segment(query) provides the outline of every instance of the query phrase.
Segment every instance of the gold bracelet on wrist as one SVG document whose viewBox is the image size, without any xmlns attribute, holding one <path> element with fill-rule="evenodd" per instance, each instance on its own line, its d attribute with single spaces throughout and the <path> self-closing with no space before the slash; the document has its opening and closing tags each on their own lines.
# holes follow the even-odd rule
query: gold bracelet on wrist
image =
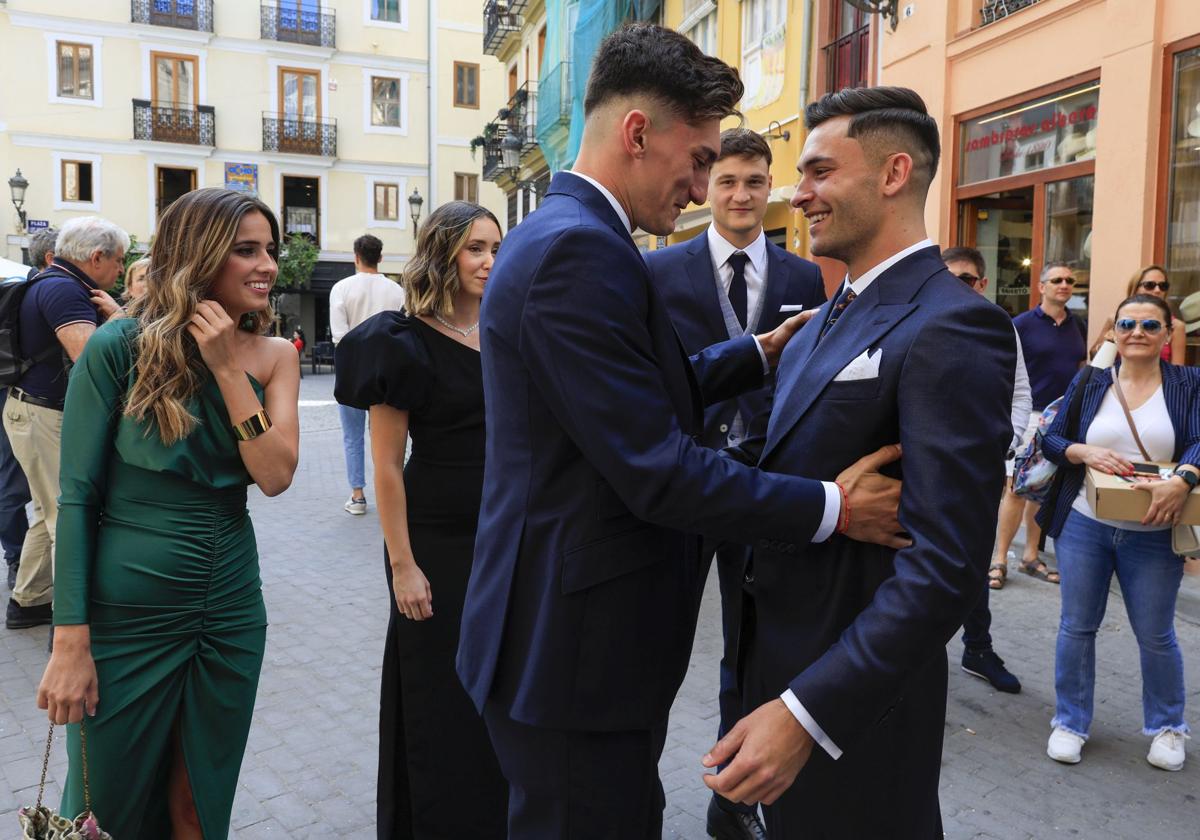
<svg viewBox="0 0 1200 840">
<path fill-rule="evenodd" d="M 232 428 L 239 441 L 250 441 L 269 430 L 273 425 L 265 409 L 260 411 L 240 423 L 233 424 Z"/>
</svg>

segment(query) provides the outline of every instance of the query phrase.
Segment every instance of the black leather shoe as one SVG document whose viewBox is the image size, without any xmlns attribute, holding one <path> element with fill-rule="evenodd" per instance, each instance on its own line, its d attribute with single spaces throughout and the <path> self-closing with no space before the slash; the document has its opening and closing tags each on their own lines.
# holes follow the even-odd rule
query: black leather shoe
<svg viewBox="0 0 1200 840">
<path fill-rule="evenodd" d="M 48 604 L 26 607 L 22 607 L 14 600 L 10 598 L 7 608 L 5 625 L 7 629 L 25 629 L 52 623 L 52 605 Z"/>
<path fill-rule="evenodd" d="M 1003 660 L 991 650 L 976 652 L 964 650 L 961 666 L 963 671 L 971 675 L 988 681 L 993 687 L 1002 692 L 1015 694 L 1020 692 L 1021 686 L 1018 678 L 1005 668 Z"/>
<path fill-rule="evenodd" d="M 715 794 L 710 801 L 707 811 L 707 832 L 710 837 L 719 840 L 768 840 L 765 828 L 759 819 L 756 811 L 744 812 L 725 807 Z"/>
</svg>

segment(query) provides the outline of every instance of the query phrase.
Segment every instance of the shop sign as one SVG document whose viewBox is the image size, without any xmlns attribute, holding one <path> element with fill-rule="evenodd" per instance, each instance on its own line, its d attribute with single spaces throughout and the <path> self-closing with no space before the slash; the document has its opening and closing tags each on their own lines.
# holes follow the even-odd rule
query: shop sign
<svg viewBox="0 0 1200 840">
<path fill-rule="evenodd" d="M 49 220 L 28 219 L 26 225 L 26 229 L 28 233 L 34 233 L 40 231 L 49 229 Z"/>
<path fill-rule="evenodd" d="M 258 168 L 256 164 L 226 163 L 224 180 L 226 189 L 250 195 L 257 196 Z"/>
<path fill-rule="evenodd" d="M 962 122 L 960 132 L 961 139 L 959 183 L 966 184 L 1046 169 L 1095 158 L 1098 117 L 1099 83 L 1090 83 L 1084 87 L 1053 94 L 1026 104 Z"/>
</svg>

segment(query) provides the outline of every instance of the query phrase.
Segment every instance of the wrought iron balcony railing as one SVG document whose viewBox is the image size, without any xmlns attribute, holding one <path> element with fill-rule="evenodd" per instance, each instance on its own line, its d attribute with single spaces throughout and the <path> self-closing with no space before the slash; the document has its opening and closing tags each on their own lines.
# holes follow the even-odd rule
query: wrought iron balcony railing
<svg viewBox="0 0 1200 840">
<path fill-rule="evenodd" d="M 131 0 L 131 22 L 136 23 L 209 32 L 213 32 L 213 0 Z"/>
<path fill-rule="evenodd" d="M 306 3 L 297 4 L 296 0 L 283 0 L 279 3 L 262 3 L 260 7 L 260 32 L 263 39 L 281 41 L 330 48 L 336 47 L 336 19 L 334 11 Z"/>
<path fill-rule="evenodd" d="M 182 143 L 215 147 L 215 112 L 212 106 L 199 106 L 195 108 L 180 108 L 172 104 L 152 103 L 146 100 L 133 99 L 134 140 Z"/>
<path fill-rule="evenodd" d="M 526 0 L 486 0 L 484 8 L 484 32 L 483 45 L 485 54 L 496 55 L 502 50 L 504 44 L 510 36 L 521 31 L 524 19 L 520 13 L 524 8 Z"/>
<path fill-rule="evenodd" d="M 868 24 L 834 41 L 823 48 L 826 65 L 827 92 L 834 92 L 848 87 L 852 88 L 866 86 L 869 80 L 870 58 L 870 28 Z"/>
<path fill-rule="evenodd" d="M 987 25 L 1008 16 L 1008 15 L 1035 4 L 1040 0 L 985 0 L 981 10 L 981 25 Z"/>
<path fill-rule="evenodd" d="M 337 135 L 336 120 L 309 118 L 263 113 L 263 151 L 293 153 L 335 157 L 337 152 Z"/>
<path fill-rule="evenodd" d="M 501 120 L 496 120 L 485 127 L 484 132 L 485 140 L 483 148 L 482 178 L 486 181 L 495 181 L 504 173 L 503 162 L 502 142 L 506 136 L 507 128 L 506 123 Z"/>
<path fill-rule="evenodd" d="M 522 155 L 537 146 L 537 109 L 536 82 L 528 81 L 517 89 L 505 108 L 501 109 L 498 115 L 507 124 L 507 134 L 520 137 L 522 146 Z"/>
<path fill-rule="evenodd" d="M 571 74 L 571 62 L 565 61 L 557 65 L 539 81 L 537 97 L 537 116 L 536 125 L 538 134 L 542 135 L 556 127 L 569 126 L 572 109 Z"/>
</svg>

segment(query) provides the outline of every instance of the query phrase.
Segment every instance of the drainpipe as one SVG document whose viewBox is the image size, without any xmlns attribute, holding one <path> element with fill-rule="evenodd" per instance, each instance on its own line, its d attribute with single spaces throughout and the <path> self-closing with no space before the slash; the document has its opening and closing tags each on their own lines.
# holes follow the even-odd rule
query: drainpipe
<svg viewBox="0 0 1200 840">
<path fill-rule="evenodd" d="M 428 62 L 427 79 L 428 101 L 428 121 L 427 207 L 430 213 L 438 206 L 437 185 L 435 174 L 437 170 L 437 126 L 438 104 L 436 79 L 437 75 L 437 46 L 438 24 L 436 16 L 436 0 L 427 0 L 428 38 Z"/>
</svg>

